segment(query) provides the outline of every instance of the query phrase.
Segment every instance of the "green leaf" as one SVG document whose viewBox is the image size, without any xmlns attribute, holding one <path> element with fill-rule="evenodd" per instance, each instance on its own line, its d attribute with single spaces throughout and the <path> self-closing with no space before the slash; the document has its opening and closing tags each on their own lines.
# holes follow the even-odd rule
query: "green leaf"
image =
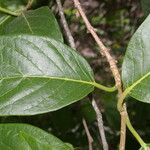
<svg viewBox="0 0 150 150">
<path fill-rule="evenodd" d="M 126 94 L 128 94 L 128 92 L 131 96 L 140 101 L 150 103 L 150 59 L 150 14 L 147 18 L 137 30 L 136 32 L 131 39 L 131 40 L 129 43 L 126 54 L 124 60 L 122 70 L 122 77 L 124 85 L 124 86 L 126 89 Z"/>
<path fill-rule="evenodd" d="M 49 8 L 45 6 L 46 7 L 42 7 L 35 10 L 28 11 L 20 16 L 16 18 L 12 21 L 6 26 L 4 32 L 2 33 L 6 35 L 19 34 L 26 34 L 37 35 L 50 37 L 63 42 L 63 38 L 57 22 L 54 15 L 53 14 L 49 9 Z"/>
<path fill-rule="evenodd" d="M 138 150 L 150 150 L 150 144 L 148 144 L 144 147 L 142 147 Z"/>
<path fill-rule="evenodd" d="M 27 0 L 18 0 L 20 1 L 16 0 L 0 0 L 0 7 L 7 9 L 11 11 L 16 11 L 23 10 L 25 7 L 27 3 Z M 0 34 L 3 34 L 3 30 L 7 24 L 15 18 L 15 17 L 12 16 L 4 13 L 0 12 Z"/>
<path fill-rule="evenodd" d="M 42 113 L 56 110 L 75 102 L 83 98 L 93 90 L 96 83 L 94 82 L 92 70 L 84 58 L 83 58 L 72 49 L 61 43 L 53 39 L 35 36 L 25 35 L 14 35 L 12 36 L 1 36 L 0 39 L 0 115 L 29 115 L 38 114 Z"/>
<path fill-rule="evenodd" d="M 2 13 L 0 13 L 0 35 L 4 34 L 5 27 L 6 27 L 8 23 L 12 21 L 14 18 L 15 17 Z"/>
<path fill-rule="evenodd" d="M 2 7 L 8 9 L 12 11 L 21 10 L 19 9 L 24 9 L 28 1 L 29 0 L 0 0 L 0 7 Z"/>
<path fill-rule="evenodd" d="M 0 149 L 5 150 L 73 150 L 73 147 L 70 145 L 64 143 L 60 140 L 52 135 L 47 133 L 44 131 L 38 128 L 34 127 L 30 125 L 24 124 L 0 124 Z"/>
<path fill-rule="evenodd" d="M 148 15 L 150 12 L 150 0 L 141 0 L 142 9 L 143 9 L 145 15 Z"/>
</svg>

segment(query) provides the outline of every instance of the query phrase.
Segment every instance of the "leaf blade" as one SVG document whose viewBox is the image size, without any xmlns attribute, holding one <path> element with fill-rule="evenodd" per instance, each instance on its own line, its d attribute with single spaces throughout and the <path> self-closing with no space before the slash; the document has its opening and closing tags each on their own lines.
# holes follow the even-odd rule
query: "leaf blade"
<svg viewBox="0 0 150 150">
<path fill-rule="evenodd" d="M 14 149 L 15 150 L 21 150 L 19 149 L 26 150 L 45 150 L 45 148 L 48 150 L 63 150 L 61 149 L 68 150 L 73 150 L 73 148 L 64 143 L 63 142 L 52 135 L 47 133 L 44 131 L 38 128 L 34 127 L 30 125 L 24 124 L 0 124 L 0 132 L 1 138 L 0 143 L 0 147 L 6 150 Z M 7 140 L 7 145 L 6 143 Z"/>
<path fill-rule="evenodd" d="M 19 11 L 25 9 L 27 2 L 28 1 L 23 1 L 13 0 L 9 1 L 11 0 L 4 0 L 6 1 L 0 0 L 0 7 L 7 9 L 11 11 Z M 5 28 L 8 24 L 8 23 L 12 21 L 15 17 L 7 14 L 5 13 L 0 12 L 0 35 L 3 35 L 4 34 L 4 30 Z"/>
<path fill-rule="evenodd" d="M 149 38 L 150 34 L 150 16 L 147 17 L 147 18 L 134 34 L 129 43 L 126 54 L 124 59 L 122 73 L 122 77 L 124 85 L 125 86 L 127 95 L 129 93 L 131 96 L 140 101 L 150 103 L 149 99 L 150 97 L 149 91 L 150 87 L 149 85 L 150 81 L 150 61 L 149 63 L 150 54 L 149 50 L 150 46 Z"/>
<path fill-rule="evenodd" d="M 2 47 L 0 49 L 0 53 L 1 57 L 3 57 L 0 61 L 0 115 L 30 115 L 42 113 L 51 111 L 59 109 L 70 104 L 79 100 L 84 97 L 91 92 L 94 88 L 94 83 L 93 74 L 91 69 L 85 60 L 80 56 L 73 50 L 61 43 L 52 39 L 48 38 L 34 36 L 24 35 L 19 36 L 16 35 L 12 36 L 4 36 L 0 38 L 0 43 Z"/>
<path fill-rule="evenodd" d="M 39 8 L 35 10 L 31 10 L 24 13 L 22 13 L 22 15 L 16 18 L 9 23 L 8 23 L 3 32 L 4 35 L 21 34 L 29 34 L 33 35 L 46 36 L 52 38 L 53 38 L 62 42 L 63 42 L 63 37 L 60 30 L 59 26 L 55 17 L 48 7 L 44 6 L 44 7 Z"/>
</svg>

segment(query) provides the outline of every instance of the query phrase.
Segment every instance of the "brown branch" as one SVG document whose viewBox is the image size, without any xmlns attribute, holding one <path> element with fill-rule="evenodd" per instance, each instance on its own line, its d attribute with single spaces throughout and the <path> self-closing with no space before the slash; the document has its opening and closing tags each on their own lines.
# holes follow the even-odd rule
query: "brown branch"
<svg viewBox="0 0 150 150">
<path fill-rule="evenodd" d="M 116 60 L 111 56 L 108 48 L 106 47 L 105 46 L 94 30 L 94 29 L 88 20 L 83 10 L 79 1 L 80 0 L 73 0 L 74 2 L 75 7 L 76 7 L 80 14 L 87 28 L 95 40 L 99 47 L 101 51 L 100 52 L 101 54 L 105 56 L 110 66 L 110 68 L 114 77 L 117 89 L 118 89 L 118 96 L 121 97 L 122 95 L 122 87 L 120 74 L 116 64 Z M 126 110 L 126 106 L 124 105 L 122 108 L 121 112 L 120 110 L 121 120 L 121 130 L 120 141 L 120 145 L 119 149 L 122 150 L 126 149 L 125 148 L 126 131 L 126 114 L 127 114 Z"/>
<path fill-rule="evenodd" d="M 69 43 L 72 48 L 75 49 L 76 47 L 75 48 L 75 43 L 69 28 L 65 17 L 64 12 L 62 5 L 61 0 L 56 0 L 58 6 L 60 18 L 61 18 L 61 22 L 65 31 L 66 36 Z"/>
<path fill-rule="evenodd" d="M 116 82 L 116 87 L 118 87 L 118 90 L 121 94 L 122 92 L 121 84 L 120 75 L 118 69 L 116 65 L 116 60 L 114 60 L 114 58 L 110 55 L 109 50 L 109 49 L 105 47 L 105 46 L 102 42 L 101 40 L 96 33 L 94 29 L 91 25 L 86 16 L 83 10 L 79 1 L 77 0 L 73 0 L 76 8 L 77 8 L 79 12 L 82 17 L 85 24 L 87 28 L 95 40 L 101 50 L 100 53 L 106 57 L 108 62 L 110 66 L 110 68 L 113 74 L 114 78 Z"/>
<path fill-rule="evenodd" d="M 82 120 L 85 131 L 88 139 L 89 149 L 89 150 L 93 150 L 92 146 L 93 140 L 93 139 L 90 133 L 85 119 L 83 118 Z"/>
<path fill-rule="evenodd" d="M 95 110 L 97 118 L 99 131 L 101 136 L 102 144 L 104 150 L 108 150 L 109 148 L 108 147 L 108 143 L 107 143 L 105 134 L 103 122 L 102 117 L 102 115 L 99 109 L 99 107 L 98 107 L 96 102 L 95 99 L 92 99 L 92 105 Z"/>
<path fill-rule="evenodd" d="M 121 134 L 120 138 L 120 142 L 119 149 L 121 150 L 125 150 L 125 146 L 126 136 L 126 121 L 127 117 L 126 104 L 124 103 L 121 112 L 120 110 L 121 120 L 121 125 L 120 134 Z"/>
</svg>

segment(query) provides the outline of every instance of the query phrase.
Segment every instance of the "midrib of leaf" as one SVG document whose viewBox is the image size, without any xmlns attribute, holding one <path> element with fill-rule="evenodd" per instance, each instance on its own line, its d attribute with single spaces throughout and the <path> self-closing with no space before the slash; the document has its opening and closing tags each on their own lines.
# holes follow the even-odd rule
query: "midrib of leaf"
<svg viewBox="0 0 150 150">
<path fill-rule="evenodd" d="M 25 135 L 22 134 L 26 134 L 24 132 L 20 131 L 19 135 L 22 137 L 31 150 L 35 150 L 33 149 L 32 148 L 32 144 L 29 143 L 26 139 Z M 29 136 L 35 140 L 37 141 L 35 142 L 38 142 L 40 145 L 41 143 L 41 142 L 37 139 L 34 139 L 36 138 L 30 135 L 27 136 Z M 47 144 L 48 146 L 48 143 L 42 143 L 42 144 Z"/>
<path fill-rule="evenodd" d="M 24 79 L 29 78 L 33 79 L 31 78 L 40 78 L 54 80 L 61 80 L 71 82 L 81 83 L 84 84 L 91 85 L 97 88 L 108 92 L 112 92 L 116 90 L 116 88 L 114 87 L 107 87 L 102 85 L 95 82 L 91 82 L 82 80 L 78 80 L 69 78 L 56 77 L 44 76 L 12 76 L 14 77 L 10 77 L 0 78 L 0 80 L 5 80 L 12 79 L 23 78 Z"/>
<path fill-rule="evenodd" d="M 34 33 L 31 27 L 29 22 L 26 17 L 24 13 L 22 11 L 22 15 L 25 20 L 25 22 L 26 22 L 29 29 L 32 34 Z"/>
<path fill-rule="evenodd" d="M 26 139 L 25 135 L 23 135 L 28 133 L 26 133 L 22 131 L 20 131 L 19 135 L 22 137 L 31 149 L 32 150 L 32 146 Z M 34 140 L 40 144 L 43 144 L 51 146 L 50 144 L 45 142 L 46 143 L 42 143 L 39 139 L 36 139 L 35 137 L 28 134 L 28 137 L 29 136 L 34 139 Z M 68 149 L 68 146 L 66 144 L 62 144 L 64 145 L 55 145 L 55 146 L 60 148 L 60 147 L 64 149 L 64 150 L 67 150 Z M 66 145 L 67 147 L 67 149 L 66 149 Z M 49 148 L 50 148 L 50 147 L 49 146 Z"/>
<path fill-rule="evenodd" d="M 131 90 L 144 80 L 146 78 L 150 75 L 150 72 L 147 73 L 135 82 L 130 86 L 127 88 L 125 90 L 123 94 L 125 98 L 128 94 L 129 94 Z"/>
</svg>

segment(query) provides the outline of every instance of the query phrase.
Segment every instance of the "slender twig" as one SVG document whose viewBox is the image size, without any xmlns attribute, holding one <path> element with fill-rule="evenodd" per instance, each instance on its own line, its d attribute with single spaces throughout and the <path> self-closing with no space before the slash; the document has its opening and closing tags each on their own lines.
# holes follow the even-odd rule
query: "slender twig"
<svg viewBox="0 0 150 150">
<path fill-rule="evenodd" d="M 73 0 L 75 5 L 75 6 L 79 12 L 87 28 L 95 40 L 99 47 L 101 51 L 100 52 L 101 54 L 105 56 L 110 66 L 110 68 L 114 77 L 117 89 L 118 89 L 118 97 L 121 97 L 122 95 L 122 87 L 120 75 L 118 68 L 116 64 L 116 60 L 111 56 L 108 48 L 106 47 L 105 46 L 102 41 L 98 36 L 94 29 L 88 20 L 83 10 L 79 1 L 80 0 Z M 126 126 L 126 121 L 125 123 L 126 117 L 126 113 L 127 115 L 126 109 L 126 105 L 123 105 L 123 106 L 120 112 L 121 118 L 121 127 L 120 144 L 120 148 L 118 149 L 123 150 L 125 149 Z"/>
<path fill-rule="evenodd" d="M 64 12 L 62 5 L 61 0 L 56 0 L 58 6 L 59 12 L 59 13 L 63 27 L 64 28 L 67 39 L 71 47 L 74 49 L 76 48 L 75 45 L 74 38 L 73 38 L 69 28 L 65 17 Z"/>
<path fill-rule="evenodd" d="M 82 120 L 85 131 L 88 139 L 89 149 L 89 150 L 93 150 L 92 146 L 93 140 L 93 139 L 90 133 L 85 119 L 83 118 Z"/>
<path fill-rule="evenodd" d="M 95 100 L 96 99 L 92 99 L 92 105 L 95 110 L 97 118 L 99 131 L 101 136 L 102 144 L 104 150 L 108 150 L 108 145 L 105 134 L 103 122 L 102 117 L 102 115 L 98 106 Z"/>
<path fill-rule="evenodd" d="M 116 87 L 118 87 L 118 91 L 121 93 L 122 93 L 121 82 L 120 75 L 118 69 L 116 65 L 116 60 L 110 55 L 109 50 L 109 49 L 105 47 L 105 46 L 101 40 L 96 33 L 94 29 L 88 20 L 83 10 L 79 1 L 80 0 L 73 0 L 76 8 L 77 8 L 80 14 L 81 15 L 84 22 L 87 28 L 95 40 L 101 50 L 100 53 L 102 53 L 102 55 L 105 55 L 110 66 L 110 68 L 114 76 L 114 78 L 116 82 Z"/>
<path fill-rule="evenodd" d="M 60 17 L 61 15 L 61 21 L 63 25 L 63 27 L 66 32 L 66 33 L 70 33 L 68 34 L 66 34 L 68 41 L 71 41 L 69 42 L 71 47 L 74 48 L 75 48 L 75 45 L 74 38 L 73 38 L 69 28 L 66 20 L 65 17 L 61 2 L 60 0 L 56 0 L 58 6 Z M 100 133 L 100 135 L 104 135 L 103 136 L 102 138 L 101 136 L 102 140 L 103 138 L 104 137 L 104 138 L 103 142 L 104 141 L 105 145 L 106 145 L 107 142 L 106 141 L 104 130 L 103 131 L 100 130 L 101 128 L 105 129 L 104 128 L 100 126 L 103 126 L 103 122 L 100 122 L 101 119 L 102 121 L 102 117 L 101 113 L 98 107 L 97 108 L 96 102 L 94 102 L 94 105 L 92 105 L 94 110 L 96 111 L 94 112 L 100 112 L 100 113 L 95 113 L 97 114 L 97 118 L 98 124 L 100 132 L 103 132 L 102 134 Z M 115 89 L 114 87 L 110 89 L 113 89 L 111 90 L 109 91 L 114 91 Z M 95 100 L 93 98 L 93 101 L 95 101 Z M 87 137 L 89 136 L 88 134 Z M 105 147 L 107 146 L 103 146 L 104 147 Z M 90 142 L 89 145 L 90 146 Z M 90 149 L 90 147 L 88 148 Z"/>
</svg>

